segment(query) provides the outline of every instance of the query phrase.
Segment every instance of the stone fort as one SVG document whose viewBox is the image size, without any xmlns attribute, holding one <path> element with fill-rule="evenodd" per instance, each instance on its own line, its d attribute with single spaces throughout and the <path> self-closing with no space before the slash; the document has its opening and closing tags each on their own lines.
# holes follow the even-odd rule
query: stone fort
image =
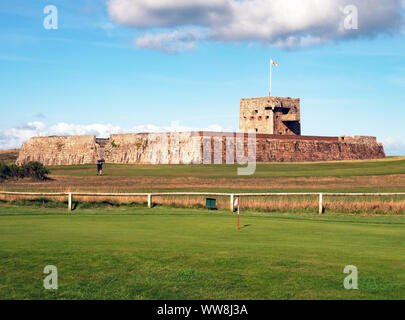
<svg viewBox="0 0 405 320">
<path fill-rule="evenodd" d="M 94 136 L 68 136 L 34 137 L 22 145 L 17 162 L 21 164 L 31 161 L 39 161 L 46 165 L 93 164 L 102 156 L 107 163 L 162 164 L 178 164 L 229 163 L 248 154 L 249 132 L 255 133 L 255 159 L 248 159 L 260 162 L 285 162 L 380 159 L 385 157 L 383 146 L 374 137 L 364 136 L 346 137 L 348 136 L 334 137 L 301 136 L 300 109 L 300 99 L 275 97 L 268 97 L 259 98 L 241 99 L 240 104 L 240 116 L 239 133 L 209 132 L 188 132 L 112 134 L 108 139 L 101 139 Z"/>
</svg>

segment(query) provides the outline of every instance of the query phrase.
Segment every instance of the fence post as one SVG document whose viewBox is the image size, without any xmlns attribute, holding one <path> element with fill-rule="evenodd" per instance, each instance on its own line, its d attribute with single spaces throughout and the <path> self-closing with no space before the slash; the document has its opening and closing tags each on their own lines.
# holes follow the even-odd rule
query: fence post
<svg viewBox="0 0 405 320">
<path fill-rule="evenodd" d="M 234 211 L 234 194 L 230 194 L 230 210 L 232 214 Z"/>
<path fill-rule="evenodd" d="M 323 195 L 321 192 L 319 195 L 319 215 L 322 215 L 323 213 Z"/>
<path fill-rule="evenodd" d="M 68 211 L 72 211 L 72 193 L 68 193 Z"/>
<path fill-rule="evenodd" d="M 148 208 L 152 208 L 152 195 L 150 194 L 148 194 Z"/>
</svg>

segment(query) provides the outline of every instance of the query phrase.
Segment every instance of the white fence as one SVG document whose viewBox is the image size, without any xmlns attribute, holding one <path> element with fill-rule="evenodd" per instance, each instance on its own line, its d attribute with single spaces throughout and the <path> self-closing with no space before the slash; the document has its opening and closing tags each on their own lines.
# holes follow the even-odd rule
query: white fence
<svg viewBox="0 0 405 320">
<path fill-rule="evenodd" d="M 236 197 L 252 197 L 275 196 L 319 196 L 319 209 L 318 213 L 322 215 L 324 211 L 323 201 L 325 196 L 339 196 L 348 197 L 355 196 L 359 197 L 378 196 L 405 196 L 405 193 L 209 193 L 187 192 L 150 193 L 88 193 L 82 192 L 60 193 L 45 193 L 23 192 L 14 192 L 0 191 L 0 195 L 12 195 L 48 197 L 57 196 L 67 196 L 68 200 L 68 210 L 72 211 L 73 196 L 106 196 L 110 197 L 121 196 L 138 197 L 138 196 L 147 198 L 148 208 L 152 208 L 152 201 L 153 197 L 164 196 L 224 196 L 230 198 L 230 211 L 234 212 L 235 208 L 234 201 Z"/>
</svg>

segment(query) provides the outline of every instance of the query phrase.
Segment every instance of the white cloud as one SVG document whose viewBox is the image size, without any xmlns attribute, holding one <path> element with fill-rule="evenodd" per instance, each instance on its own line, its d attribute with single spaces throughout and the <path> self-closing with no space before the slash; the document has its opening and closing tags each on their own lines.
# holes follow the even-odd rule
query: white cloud
<svg viewBox="0 0 405 320">
<path fill-rule="evenodd" d="M 170 38 L 173 28 L 199 28 L 205 36 L 205 40 L 211 41 L 252 42 L 285 48 L 292 48 L 319 44 L 356 37 L 372 37 L 382 33 L 400 32 L 403 25 L 403 0 L 259 0 L 178 0 L 174 1 L 158 0 L 109 0 L 107 4 L 110 17 L 115 23 L 140 29 L 156 29 L 167 28 L 172 31 L 141 37 L 141 42 L 149 43 L 154 42 L 164 42 L 163 50 L 169 46 L 169 42 L 178 42 L 177 36 Z M 343 27 L 346 16 L 342 10 L 348 5 L 353 5 L 357 7 L 359 16 L 359 30 L 347 30 Z M 156 45 L 142 46 L 146 48 L 162 50 L 162 46 Z M 201 38 L 197 38 L 192 41 L 194 47 L 194 42 Z"/>
<path fill-rule="evenodd" d="M 181 52 L 193 50 L 196 48 L 196 44 L 197 40 L 201 39 L 202 35 L 198 31 L 194 30 L 175 30 L 171 32 L 167 32 L 156 34 L 152 34 L 148 33 L 140 38 L 136 39 L 136 46 L 139 48 L 150 49 L 162 51 L 169 54 L 175 54 Z"/>
<path fill-rule="evenodd" d="M 92 124 L 88 125 L 70 124 L 62 122 L 48 127 L 43 122 L 28 122 L 13 128 L 9 128 L 4 130 L 0 130 L 0 150 L 3 150 L 15 148 L 20 148 L 23 142 L 28 141 L 31 137 L 40 136 L 46 136 L 89 135 L 95 135 L 101 138 L 106 138 L 113 133 L 137 133 L 172 132 L 177 131 L 177 132 L 200 131 L 224 131 L 222 127 L 218 125 L 214 125 L 204 128 L 194 128 L 180 125 L 178 122 L 174 122 L 169 126 L 156 126 L 151 124 L 135 126 L 129 129 L 125 129 L 111 124 Z"/>
<path fill-rule="evenodd" d="M 174 1 L 160 0 L 109 0 L 107 4 L 110 17 L 116 22 L 123 25 L 139 28 L 158 27 L 176 27 L 186 25 L 210 25 L 214 23 L 219 23 L 222 18 L 231 14 L 231 9 L 228 3 L 234 1 L 222 0 L 178 0 Z"/>
<path fill-rule="evenodd" d="M 9 128 L 4 130 L 0 130 L 0 149 L 19 148 L 24 141 L 28 141 L 32 137 L 37 136 L 66 135 L 84 135 L 88 134 L 100 136 L 102 137 L 107 136 L 111 133 L 120 132 L 120 128 L 109 124 L 105 125 L 99 124 L 83 125 L 60 123 L 47 127 L 43 122 L 28 122 L 13 128 Z"/>
<path fill-rule="evenodd" d="M 398 139 L 396 139 L 392 137 L 387 137 L 382 139 L 382 142 L 384 146 L 385 152 L 387 155 L 392 156 L 405 156 L 405 141 L 402 141 Z"/>
</svg>

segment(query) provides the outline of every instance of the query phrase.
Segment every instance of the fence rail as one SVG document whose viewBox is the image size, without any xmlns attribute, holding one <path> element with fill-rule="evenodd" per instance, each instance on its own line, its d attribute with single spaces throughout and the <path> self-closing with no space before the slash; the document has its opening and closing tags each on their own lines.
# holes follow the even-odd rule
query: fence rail
<svg viewBox="0 0 405 320">
<path fill-rule="evenodd" d="M 98 193 L 76 192 L 43 193 L 39 192 L 38 193 L 32 192 L 18 192 L 0 191 L 0 195 L 10 195 L 33 196 L 68 196 L 68 210 L 72 211 L 73 196 L 107 196 L 111 197 L 118 196 L 147 196 L 148 208 L 152 208 L 152 198 L 160 196 L 221 196 L 230 197 L 230 211 L 234 212 L 235 208 L 234 201 L 236 197 L 246 197 L 269 196 L 319 196 L 319 209 L 318 213 L 322 215 L 324 211 L 323 201 L 325 196 L 341 196 L 345 197 L 356 196 L 364 197 L 371 196 L 405 196 L 405 193 L 317 193 L 313 192 L 307 193 L 217 193 L 207 192 L 203 193 L 195 192 L 174 192 L 152 193 Z"/>
</svg>

